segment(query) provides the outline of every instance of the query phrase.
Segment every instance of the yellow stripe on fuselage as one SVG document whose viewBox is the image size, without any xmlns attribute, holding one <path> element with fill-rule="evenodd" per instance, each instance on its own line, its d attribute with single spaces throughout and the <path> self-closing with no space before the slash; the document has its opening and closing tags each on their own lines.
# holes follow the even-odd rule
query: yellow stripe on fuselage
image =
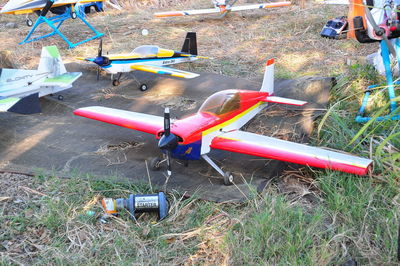
<svg viewBox="0 0 400 266">
<path fill-rule="evenodd" d="M 224 122 L 208 129 L 202 132 L 202 136 L 204 136 L 216 131 L 220 130 L 219 129 L 229 125 L 235 122 L 253 110 L 258 107 L 265 102 L 264 102 L 261 101 L 256 104 L 243 112 L 232 118 L 231 119 Z"/>
</svg>

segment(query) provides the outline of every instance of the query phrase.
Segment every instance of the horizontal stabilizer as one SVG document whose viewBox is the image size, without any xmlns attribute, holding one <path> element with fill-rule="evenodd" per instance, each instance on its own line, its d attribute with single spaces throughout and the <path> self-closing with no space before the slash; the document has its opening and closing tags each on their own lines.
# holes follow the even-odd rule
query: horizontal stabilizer
<svg viewBox="0 0 400 266">
<path fill-rule="evenodd" d="M 286 104 L 291 105 L 302 106 L 306 104 L 307 102 L 299 100 L 297 100 L 286 98 L 274 96 L 269 96 L 264 99 L 261 101 L 273 103 Z"/>
<path fill-rule="evenodd" d="M 21 99 L 19 98 L 14 97 L 8 98 L 2 98 L 0 95 L 0 112 L 7 112 L 8 110 L 9 109 Z"/>
<path fill-rule="evenodd" d="M 163 117 L 127 111 L 104 107 L 97 106 L 88 107 L 80 108 L 74 111 L 74 114 L 80 116 L 100 121 L 111 124 L 152 134 L 156 134 L 159 130 L 163 128 L 164 123 L 164 119 Z"/>
<path fill-rule="evenodd" d="M 22 114 L 31 114 L 40 113 L 41 111 L 39 100 L 39 93 L 34 93 L 21 99 L 8 109 L 7 111 Z"/>
<path fill-rule="evenodd" d="M 76 80 L 82 75 L 82 72 L 69 72 L 50 78 L 46 78 L 43 82 L 43 86 L 53 86 L 68 87 Z"/>
<path fill-rule="evenodd" d="M 340 171 L 361 175 L 367 174 L 372 164 L 372 160 L 367 159 L 347 154 L 301 144 L 256 134 L 242 131 L 231 131 L 233 132 L 224 133 L 213 139 L 210 147 L 214 149 L 218 149 L 246 154 L 278 160 L 290 162 L 314 167 L 330 169 Z"/>
<path fill-rule="evenodd" d="M 194 73 L 171 68 L 158 66 L 150 65 L 143 65 L 135 64 L 131 66 L 131 69 L 136 70 L 159 74 L 163 75 L 167 75 L 175 77 L 186 78 L 194 78 L 199 76 L 199 74 Z"/>
</svg>

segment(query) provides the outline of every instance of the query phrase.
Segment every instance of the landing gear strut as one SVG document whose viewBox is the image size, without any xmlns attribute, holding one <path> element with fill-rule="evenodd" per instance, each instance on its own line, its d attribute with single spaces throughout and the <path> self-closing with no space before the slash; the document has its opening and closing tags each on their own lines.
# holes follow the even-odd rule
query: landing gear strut
<svg viewBox="0 0 400 266">
<path fill-rule="evenodd" d="M 150 168 L 153 172 L 154 171 L 160 170 L 161 166 L 162 163 L 166 162 L 166 159 L 165 158 L 155 157 L 151 159 L 150 160 Z"/>
<path fill-rule="evenodd" d="M 223 179 L 224 185 L 229 186 L 233 184 L 234 184 L 234 176 L 229 172 L 225 172 L 219 167 L 205 154 L 201 156 L 203 157 L 202 158 L 208 163 L 219 173 L 223 176 Z"/>
<path fill-rule="evenodd" d="M 118 73 L 118 75 L 116 79 L 113 79 L 112 84 L 114 86 L 119 86 L 120 85 L 120 81 L 122 74 L 122 72 Z"/>
</svg>

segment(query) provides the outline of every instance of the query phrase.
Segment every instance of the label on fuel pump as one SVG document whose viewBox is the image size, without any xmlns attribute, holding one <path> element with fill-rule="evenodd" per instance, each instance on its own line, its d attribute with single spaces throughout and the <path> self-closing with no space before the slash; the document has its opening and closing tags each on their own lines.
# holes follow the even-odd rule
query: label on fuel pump
<svg viewBox="0 0 400 266">
<path fill-rule="evenodd" d="M 154 196 L 136 196 L 135 199 L 135 209 L 139 211 L 150 210 L 159 208 L 158 207 L 158 196 L 156 195 Z"/>
</svg>

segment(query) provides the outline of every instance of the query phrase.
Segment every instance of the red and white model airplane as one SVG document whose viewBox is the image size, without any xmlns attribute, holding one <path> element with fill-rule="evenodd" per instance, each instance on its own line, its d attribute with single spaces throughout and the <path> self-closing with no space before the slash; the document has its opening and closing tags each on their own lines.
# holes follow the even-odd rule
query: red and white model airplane
<svg viewBox="0 0 400 266">
<path fill-rule="evenodd" d="M 237 0 L 212 0 L 214 7 L 215 8 L 207 9 L 191 10 L 179 11 L 159 12 L 154 14 L 155 17 L 174 17 L 179 16 L 200 15 L 204 14 L 219 13 L 223 18 L 227 14 L 232 11 L 241 11 L 255 9 L 263 9 L 270 8 L 288 6 L 292 3 L 288 1 L 278 2 L 263 3 L 248 5 L 233 7 Z"/>
<path fill-rule="evenodd" d="M 244 125 L 262 110 L 270 103 L 277 103 L 301 106 L 307 103 L 302 101 L 273 96 L 274 76 L 274 60 L 270 59 L 267 63 L 262 86 L 260 91 L 240 90 L 224 90 L 211 95 L 202 105 L 197 113 L 183 119 L 177 120 L 171 124 L 169 111 L 166 107 L 164 117 L 95 106 L 76 109 L 73 114 L 112 124 L 153 134 L 159 139 L 158 146 L 166 155 L 168 169 L 167 174 L 171 175 L 170 157 L 185 160 L 197 160 L 202 158 L 207 162 L 224 177 L 224 184 L 228 185 L 233 183 L 233 177 L 231 173 L 225 172 L 206 155 L 213 149 L 225 150 L 316 167 L 331 169 L 361 175 L 367 174 L 372 164 L 371 160 L 333 151 L 269 137 L 239 130 Z M 157 169 L 163 160 L 157 159 L 151 162 L 151 167 Z"/>
</svg>

